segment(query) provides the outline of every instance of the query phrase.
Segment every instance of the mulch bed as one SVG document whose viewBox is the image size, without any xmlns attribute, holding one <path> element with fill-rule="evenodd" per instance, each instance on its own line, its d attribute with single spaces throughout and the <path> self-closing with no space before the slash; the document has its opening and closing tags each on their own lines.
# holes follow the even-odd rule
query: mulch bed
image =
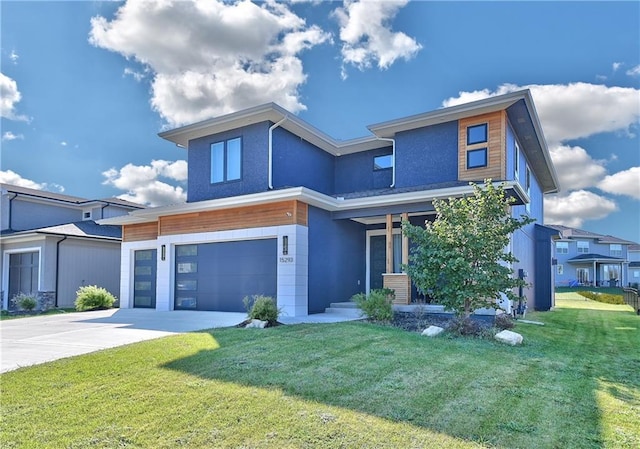
<svg viewBox="0 0 640 449">
<path fill-rule="evenodd" d="M 432 325 L 447 329 L 452 323 L 454 319 L 454 315 L 441 313 L 437 314 L 421 314 L 413 312 L 394 312 L 394 319 L 388 324 L 394 327 L 400 328 L 412 332 L 421 332 L 428 327 Z M 477 323 L 480 329 L 487 329 L 493 326 L 493 316 L 475 316 L 471 318 L 473 322 Z"/>
</svg>

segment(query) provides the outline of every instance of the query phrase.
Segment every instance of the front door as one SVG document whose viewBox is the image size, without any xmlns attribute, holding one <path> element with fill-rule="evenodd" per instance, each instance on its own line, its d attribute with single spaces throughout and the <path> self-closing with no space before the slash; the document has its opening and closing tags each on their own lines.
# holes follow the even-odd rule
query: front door
<svg viewBox="0 0 640 449">
<path fill-rule="evenodd" d="M 382 274 L 386 272 L 386 235 L 370 235 L 369 260 L 369 284 L 370 290 L 379 289 L 383 289 L 383 278 Z"/>
<path fill-rule="evenodd" d="M 136 308 L 156 308 L 156 277 L 157 263 L 156 258 L 157 252 L 154 248 L 149 250 L 139 250 L 134 252 L 134 297 L 133 306 Z"/>
</svg>

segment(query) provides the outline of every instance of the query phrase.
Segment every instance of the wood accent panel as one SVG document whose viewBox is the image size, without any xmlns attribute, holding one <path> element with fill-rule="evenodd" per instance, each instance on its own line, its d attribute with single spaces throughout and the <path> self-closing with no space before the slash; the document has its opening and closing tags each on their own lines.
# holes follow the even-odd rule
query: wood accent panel
<svg viewBox="0 0 640 449">
<path fill-rule="evenodd" d="M 131 224 L 122 226 L 122 240 L 125 242 L 139 241 L 146 240 L 153 240 L 157 239 L 158 235 L 158 222 L 150 222 L 152 223 Z"/>
<path fill-rule="evenodd" d="M 387 273 L 383 275 L 383 287 L 394 290 L 395 296 L 393 303 L 396 304 L 410 304 L 411 284 L 409 276 L 405 273 Z"/>
<path fill-rule="evenodd" d="M 482 181 L 488 178 L 495 180 L 502 180 L 506 178 L 506 133 L 507 119 L 505 110 L 476 116 L 459 120 L 458 164 L 458 179 L 462 181 Z M 471 145 L 467 145 L 467 127 L 487 123 L 488 127 L 488 142 Z M 467 169 L 467 151 L 487 147 L 487 166 L 478 168 Z"/>
<path fill-rule="evenodd" d="M 170 235 L 190 233 L 207 232 L 282 225 L 298 224 L 307 226 L 308 220 L 308 205 L 294 200 L 259 205 L 200 212 L 160 217 L 159 224 L 159 235 Z"/>
</svg>

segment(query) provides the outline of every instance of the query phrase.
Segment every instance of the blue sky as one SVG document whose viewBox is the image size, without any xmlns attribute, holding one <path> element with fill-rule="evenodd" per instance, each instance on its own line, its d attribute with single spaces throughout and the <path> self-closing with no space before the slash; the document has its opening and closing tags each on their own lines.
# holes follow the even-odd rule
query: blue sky
<svg viewBox="0 0 640 449">
<path fill-rule="evenodd" d="M 147 2 L 11 2 L 0 2 L 1 28 L 2 147 L 0 181 L 90 198 L 116 196 L 153 205 L 182 201 L 186 190 L 186 152 L 157 137 L 159 131 L 273 100 L 335 138 L 345 139 L 368 135 L 367 125 L 522 88 L 531 89 L 563 191 L 546 199 L 546 222 L 573 226 L 640 242 L 640 2 L 310 2 L 220 3 L 215 1 Z"/>
</svg>

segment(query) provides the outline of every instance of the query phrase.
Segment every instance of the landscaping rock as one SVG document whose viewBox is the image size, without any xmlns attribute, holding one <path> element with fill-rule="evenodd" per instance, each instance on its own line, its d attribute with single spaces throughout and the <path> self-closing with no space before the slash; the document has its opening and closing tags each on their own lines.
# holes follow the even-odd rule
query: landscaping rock
<svg viewBox="0 0 640 449">
<path fill-rule="evenodd" d="M 252 321 L 247 324 L 245 328 L 264 328 L 267 326 L 268 322 L 269 321 L 264 321 L 256 319 L 253 319 Z"/>
<path fill-rule="evenodd" d="M 435 326 L 431 325 L 423 331 L 421 335 L 430 337 L 434 337 L 438 335 L 444 331 L 443 327 Z"/>
<path fill-rule="evenodd" d="M 522 344 L 523 339 L 522 335 L 508 330 L 504 330 L 495 335 L 495 339 L 501 342 L 509 344 L 513 346 Z"/>
</svg>

